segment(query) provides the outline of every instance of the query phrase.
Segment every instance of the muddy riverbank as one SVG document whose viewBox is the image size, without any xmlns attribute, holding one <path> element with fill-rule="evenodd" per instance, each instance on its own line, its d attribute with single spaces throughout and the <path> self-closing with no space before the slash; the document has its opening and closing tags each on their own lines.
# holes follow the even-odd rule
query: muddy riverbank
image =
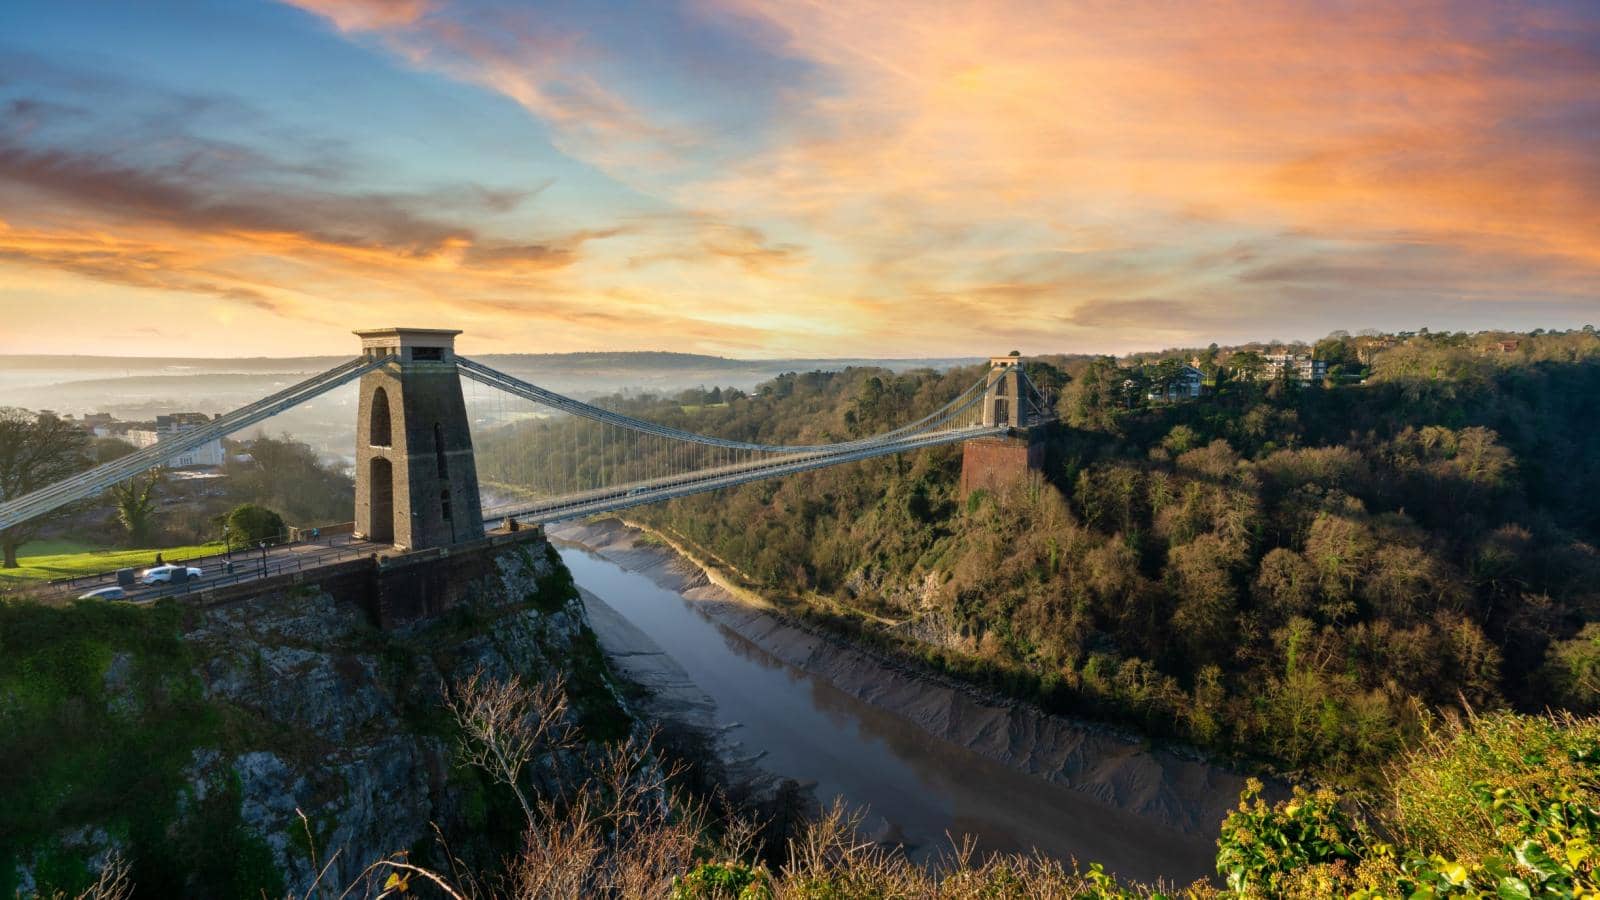
<svg viewBox="0 0 1600 900">
<path fill-rule="evenodd" d="M 1041 850 L 1056 856 L 1098 861 L 1127 876 L 1185 881 L 1211 874 L 1217 824 L 1236 801 L 1243 777 L 1108 729 L 1042 713 L 1030 706 L 1003 702 L 897 664 L 790 620 L 753 598 L 719 586 L 693 562 L 618 521 L 552 528 L 590 608 L 590 619 L 603 645 L 624 674 L 651 690 L 658 712 L 723 735 L 725 755 L 738 764 L 811 783 L 824 803 L 836 794 L 873 810 L 874 830 L 920 854 L 948 847 L 946 834 L 975 836 L 984 850 Z"/>
</svg>

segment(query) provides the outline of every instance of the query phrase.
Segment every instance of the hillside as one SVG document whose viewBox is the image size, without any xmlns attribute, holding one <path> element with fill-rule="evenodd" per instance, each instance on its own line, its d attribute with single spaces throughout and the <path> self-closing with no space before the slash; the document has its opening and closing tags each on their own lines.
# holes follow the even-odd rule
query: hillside
<svg viewBox="0 0 1600 900">
<path fill-rule="evenodd" d="M 1034 362 L 1037 378 L 1058 388 L 1063 425 L 1050 433 L 1043 480 L 1000 496 L 958 496 L 959 449 L 875 460 L 680 500 L 638 513 L 746 573 L 764 591 L 865 640 L 892 646 L 937 667 L 1061 711 L 1104 717 L 1270 765 L 1365 782 L 1438 719 L 1470 708 L 1595 708 L 1600 628 L 1600 518 L 1591 499 L 1600 483 L 1600 341 L 1591 331 L 1559 334 L 1396 336 L 1366 364 L 1357 362 L 1356 337 L 1318 348 L 1351 361 L 1319 385 L 1243 380 L 1227 366 L 1229 350 L 1207 348 L 1214 391 L 1196 401 L 1158 405 L 1122 386 L 1159 357 Z M 721 407 L 698 409 L 616 398 L 619 407 L 704 433 L 761 440 L 866 434 L 933 409 L 977 371 L 891 373 L 859 369 L 781 378 Z"/>
<path fill-rule="evenodd" d="M 0 896 L 81 892 L 114 857 L 127 865 L 135 896 L 233 898 L 305 895 L 325 863 L 327 884 L 354 885 L 370 863 L 408 849 L 417 862 L 440 861 L 433 825 L 450 841 L 451 852 L 487 872 L 516 847 L 520 829 L 514 800 L 494 779 L 458 758 L 459 730 L 445 707 L 446 692 L 481 670 L 495 680 L 564 681 L 571 700 L 570 719 L 588 739 L 626 738 L 632 724 L 617 698 L 568 574 L 546 543 L 501 552 L 497 573 L 476 586 L 476 600 L 431 623 L 402 632 L 379 632 L 352 604 L 339 602 L 312 583 L 210 605 L 167 599 L 147 607 L 86 602 L 59 609 L 22 601 L 0 602 L 0 843 Z M 530 788 L 547 793 L 564 766 L 577 766 L 538 747 Z"/>
</svg>

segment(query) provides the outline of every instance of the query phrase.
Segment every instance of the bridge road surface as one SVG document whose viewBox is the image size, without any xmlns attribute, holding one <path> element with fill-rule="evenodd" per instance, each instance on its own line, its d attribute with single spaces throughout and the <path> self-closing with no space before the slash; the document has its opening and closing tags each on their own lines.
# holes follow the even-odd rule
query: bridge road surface
<svg viewBox="0 0 1600 900">
<path fill-rule="evenodd" d="M 148 566 L 134 568 L 135 585 L 127 589 L 128 595 L 123 602 L 142 602 L 238 584 L 286 573 L 311 569 L 376 553 L 392 552 L 392 545 L 357 540 L 346 534 L 319 539 L 269 546 L 265 552 L 256 547 L 234 549 L 232 554 L 233 572 L 226 572 L 227 554 L 221 554 L 184 560 L 170 559 L 167 563 L 201 568 L 203 574 L 183 584 L 159 584 L 146 586 L 139 579 Z M 117 586 L 115 571 L 95 576 L 85 576 L 66 582 L 54 582 L 32 588 L 30 594 L 71 599 L 100 588 Z"/>
</svg>

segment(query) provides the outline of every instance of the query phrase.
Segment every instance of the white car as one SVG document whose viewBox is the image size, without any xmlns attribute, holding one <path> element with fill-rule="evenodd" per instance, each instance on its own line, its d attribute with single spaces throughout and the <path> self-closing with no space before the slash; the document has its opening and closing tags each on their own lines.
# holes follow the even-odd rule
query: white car
<svg viewBox="0 0 1600 900">
<path fill-rule="evenodd" d="M 90 591 L 78 597 L 79 600 L 98 600 L 114 601 L 127 599 L 127 592 L 120 586 L 107 586 Z"/>
<path fill-rule="evenodd" d="M 174 579 L 175 572 L 181 568 L 186 568 L 187 578 L 192 579 L 198 578 L 203 574 L 201 569 L 197 567 L 183 567 L 168 564 L 147 569 L 141 574 L 141 580 L 143 584 L 148 585 L 171 583 Z"/>
</svg>

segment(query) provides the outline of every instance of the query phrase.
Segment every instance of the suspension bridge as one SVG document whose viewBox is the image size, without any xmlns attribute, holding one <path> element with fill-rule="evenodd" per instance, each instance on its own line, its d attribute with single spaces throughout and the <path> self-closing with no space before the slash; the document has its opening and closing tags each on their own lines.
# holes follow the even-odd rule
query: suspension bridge
<svg viewBox="0 0 1600 900">
<path fill-rule="evenodd" d="M 960 389 L 935 411 L 869 436 L 846 440 L 760 438 L 760 432 L 782 432 L 781 423 L 756 423 L 748 440 L 701 434 L 630 413 L 626 397 L 591 403 L 551 391 L 455 353 L 453 330 L 391 328 L 360 331 L 361 355 L 206 423 L 36 491 L 0 502 L 0 531 L 89 498 L 207 442 L 242 431 L 354 382 L 357 386 L 355 535 L 359 540 L 407 551 L 482 540 L 485 520 L 548 524 L 830 466 L 950 444 L 1016 438 L 1051 418 L 1051 405 L 1028 380 L 1020 357 L 995 357 L 981 377 Z M 1022 437 L 1024 459 L 1033 459 Z"/>
</svg>

